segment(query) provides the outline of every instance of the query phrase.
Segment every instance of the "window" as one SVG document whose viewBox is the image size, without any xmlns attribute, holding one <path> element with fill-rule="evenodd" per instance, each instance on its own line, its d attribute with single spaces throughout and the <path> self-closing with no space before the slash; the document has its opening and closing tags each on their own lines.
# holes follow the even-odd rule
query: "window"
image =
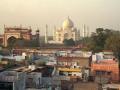
<svg viewBox="0 0 120 90">
<path fill-rule="evenodd" d="M 13 90 L 13 83 L 11 82 L 0 82 L 0 90 Z"/>
<path fill-rule="evenodd" d="M 112 72 L 107 72 L 107 75 L 111 75 Z"/>
<path fill-rule="evenodd" d="M 76 74 L 73 75 L 76 76 Z"/>
<path fill-rule="evenodd" d="M 59 38 L 61 35 L 62 34 L 59 34 Z"/>
<path fill-rule="evenodd" d="M 61 41 L 61 38 L 59 38 L 59 41 Z"/>
<path fill-rule="evenodd" d="M 67 34 L 69 33 L 65 33 L 64 35 L 64 39 L 67 39 L 69 35 Z"/>
<path fill-rule="evenodd" d="M 106 71 L 96 71 L 96 75 L 105 75 Z"/>
<path fill-rule="evenodd" d="M 74 37 L 74 34 L 72 34 L 72 37 Z"/>
<path fill-rule="evenodd" d="M 72 76 L 71 72 L 70 74 L 69 72 L 68 76 Z"/>
</svg>

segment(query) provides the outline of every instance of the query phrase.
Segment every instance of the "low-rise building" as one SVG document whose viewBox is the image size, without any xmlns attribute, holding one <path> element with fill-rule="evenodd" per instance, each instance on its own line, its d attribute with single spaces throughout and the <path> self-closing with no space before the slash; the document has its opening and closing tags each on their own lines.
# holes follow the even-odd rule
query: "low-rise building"
<svg viewBox="0 0 120 90">
<path fill-rule="evenodd" d="M 102 90 L 120 90 L 120 84 L 105 84 L 102 86 Z"/>
<path fill-rule="evenodd" d="M 22 72 L 10 71 L 3 71 L 5 72 L 1 72 L 0 75 L 0 89 L 3 90 L 25 90 L 25 83 L 26 73 Z"/>
<path fill-rule="evenodd" d="M 81 67 L 90 67 L 91 61 L 89 58 L 83 57 L 57 57 L 57 61 L 58 65 L 63 66 L 71 66 L 75 64 L 76 64 Z"/>
<path fill-rule="evenodd" d="M 90 66 L 91 60 L 89 58 L 83 57 L 57 57 L 57 62 L 59 69 L 58 67 L 59 75 L 69 76 L 72 77 L 70 76 L 74 77 L 73 76 L 77 78 L 81 79 L 85 81 L 89 79 L 88 78 L 90 74 Z"/>
<path fill-rule="evenodd" d="M 92 63 L 91 66 L 91 71 L 92 75 L 98 78 L 107 78 L 108 82 L 110 81 L 111 82 L 115 82 L 119 81 L 119 63 L 117 61 L 113 60 L 103 60 L 101 61 Z"/>
</svg>

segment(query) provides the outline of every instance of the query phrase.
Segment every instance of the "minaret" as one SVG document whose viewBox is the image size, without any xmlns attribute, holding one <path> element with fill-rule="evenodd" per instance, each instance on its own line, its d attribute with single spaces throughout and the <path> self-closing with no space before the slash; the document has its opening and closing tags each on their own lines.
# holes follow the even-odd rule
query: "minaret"
<svg viewBox="0 0 120 90">
<path fill-rule="evenodd" d="M 5 31 L 6 25 L 4 23 L 4 33 Z"/>
<path fill-rule="evenodd" d="M 47 45 L 48 41 L 48 25 L 46 24 L 45 36 L 45 42 Z"/>
<path fill-rule="evenodd" d="M 40 30 L 38 28 L 36 31 L 36 38 L 37 46 L 40 46 Z"/>
<path fill-rule="evenodd" d="M 55 42 L 56 38 L 56 26 L 54 26 L 53 35 L 53 39 Z"/>
<path fill-rule="evenodd" d="M 22 24 L 20 24 L 20 28 L 22 28 Z"/>
<path fill-rule="evenodd" d="M 87 37 L 89 37 L 89 27 L 87 25 Z"/>
<path fill-rule="evenodd" d="M 77 36 L 77 40 L 81 39 L 80 38 L 80 30 L 78 30 L 77 33 L 78 33 Z"/>
<path fill-rule="evenodd" d="M 84 23 L 83 30 L 83 37 L 86 37 L 86 27 Z"/>
</svg>

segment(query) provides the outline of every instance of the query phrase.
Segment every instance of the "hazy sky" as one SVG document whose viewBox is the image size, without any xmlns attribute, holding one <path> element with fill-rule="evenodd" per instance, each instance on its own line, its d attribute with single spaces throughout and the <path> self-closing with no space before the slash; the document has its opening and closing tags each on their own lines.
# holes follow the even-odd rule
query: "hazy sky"
<svg viewBox="0 0 120 90">
<path fill-rule="evenodd" d="M 45 24 L 48 24 L 50 33 L 52 33 L 53 28 L 56 24 L 56 27 L 60 27 L 61 26 L 63 21 L 69 16 L 73 21 L 76 27 L 80 29 L 82 29 L 82 25 L 84 24 L 88 25 L 91 31 L 96 31 L 94 30 L 98 27 L 101 27 L 113 29 L 120 29 L 120 0 L 0 0 L 0 32 L 3 32 L 3 25 L 5 24 L 8 26 L 13 26 L 17 25 L 18 26 L 21 24 L 26 27 L 31 26 L 35 30 L 37 27 L 40 28 L 42 34 L 45 30 Z"/>
</svg>

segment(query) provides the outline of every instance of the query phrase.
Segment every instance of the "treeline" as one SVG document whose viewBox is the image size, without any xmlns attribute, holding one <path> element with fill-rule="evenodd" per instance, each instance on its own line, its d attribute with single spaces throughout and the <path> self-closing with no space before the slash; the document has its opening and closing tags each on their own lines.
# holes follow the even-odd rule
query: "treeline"
<svg viewBox="0 0 120 90">
<path fill-rule="evenodd" d="M 8 47 L 7 45 L 8 48 L 21 47 L 38 47 L 39 46 L 39 42 L 36 38 L 36 40 L 26 40 L 23 38 L 17 38 L 17 39 L 13 37 L 12 36 L 9 40 L 8 38 Z"/>
<path fill-rule="evenodd" d="M 95 33 L 92 33 L 91 37 L 89 37 L 82 39 L 82 43 L 86 45 L 87 46 L 83 49 L 89 50 L 95 52 L 97 52 L 105 50 L 112 50 L 114 53 L 118 58 L 119 60 L 120 58 L 120 31 L 117 31 L 109 29 L 97 28 Z"/>
</svg>

